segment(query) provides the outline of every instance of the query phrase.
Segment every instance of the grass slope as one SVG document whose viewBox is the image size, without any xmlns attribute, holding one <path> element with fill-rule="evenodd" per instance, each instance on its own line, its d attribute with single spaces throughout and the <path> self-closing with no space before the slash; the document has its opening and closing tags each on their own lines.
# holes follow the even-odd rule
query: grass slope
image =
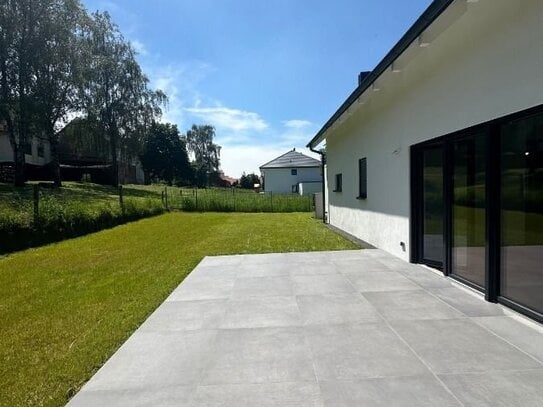
<svg viewBox="0 0 543 407">
<path fill-rule="evenodd" d="M 354 244 L 335 234 L 307 214 L 267 214 L 171 213 L 43 247 L 0 257 L 0 319 L 2 327 L 0 337 L 0 406 L 36 405 L 57 406 L 64 404 L 186 276 L 205 255 L 347 249 L 357 248 Z"/>
<path fill-rule="evenodd" d="M 164 212 L 159 193 L 128 187 L 124 188 L 124 212 L 121 208 L 118 195 L 118 189 L 108 186 L 66 182 L 62 188 L 56 189 L 40 187 L 39 216 L 35 222 L 34 218 L 32 185 L 18 188 L 5 184 L 0 184 L 0 254 L 37 246 L 93 232 L 130 221 L 159 214 Z"/>
</svg>

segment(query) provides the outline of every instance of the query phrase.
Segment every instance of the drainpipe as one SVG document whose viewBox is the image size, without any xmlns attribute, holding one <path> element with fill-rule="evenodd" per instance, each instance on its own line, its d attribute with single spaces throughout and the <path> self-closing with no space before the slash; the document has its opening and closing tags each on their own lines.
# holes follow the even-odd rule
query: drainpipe
<svg viewBox="0 0 543 407">
<path fill-rule="evenodd" d="M 322 183 L 322 193 L 323 215 L 323 223 L 327 223 L 326 196 L 326 187 L 325 170 L 326 158 L 326 154 L 321 151 L 317 150 L 316 150 L 311 146 L 309 146 L 309 149 L 313 152 L 319 154 L 321 157 L 321 162 L 322 178 L 323 176 Z"/>
</svg>

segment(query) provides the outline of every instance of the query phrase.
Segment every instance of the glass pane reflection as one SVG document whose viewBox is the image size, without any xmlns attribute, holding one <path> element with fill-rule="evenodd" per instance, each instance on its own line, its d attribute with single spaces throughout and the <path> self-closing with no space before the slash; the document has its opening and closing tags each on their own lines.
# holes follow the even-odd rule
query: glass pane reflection
<svg viewBox="0 0 543 407">
<path fill-rule="evenodd" d="M 501 295 L 543 314 L 543 114 L 509 123 L 502 128 L 501 139 L 501 240 L 502 247 L 501 258 Z"/>
</svg>

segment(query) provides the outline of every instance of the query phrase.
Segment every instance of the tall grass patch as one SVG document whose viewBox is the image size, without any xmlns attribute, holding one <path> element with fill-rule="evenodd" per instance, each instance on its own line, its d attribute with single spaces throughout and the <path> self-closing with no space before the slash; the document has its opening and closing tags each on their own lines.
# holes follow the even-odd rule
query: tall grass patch
<svg viewBox="0 0 543 407">
<path fill-rule="evenodd" d="M 11 189 L 9 194 L 6 186 L 0 189 L 0 253 L 5 253 L 27 248 L 82 235 L 118 225 L 127 222 L 163 213 L 164 207 L 160 198 L 155 195 L 143 196 L 124 196 L 122 208 L 115 188 L 93 185 L 68 184 L 67 186 L 56 190 L 46 188 L 40 189 L 37 209 L 33 199 L 32 185 L 21 189 Z"/>
</svg>

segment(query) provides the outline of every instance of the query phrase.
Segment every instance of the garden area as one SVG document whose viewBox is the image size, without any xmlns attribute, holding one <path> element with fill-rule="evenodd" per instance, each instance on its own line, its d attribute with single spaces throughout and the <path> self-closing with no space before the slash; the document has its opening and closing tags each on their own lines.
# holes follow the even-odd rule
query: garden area
<svg viewBox="0 0 543 407">
<path fill-rule="evenodd" d="M 0 254 L 11 252 L 93 232 L 131 221 L 160 214 L 166 211 L 175 210 L 202 212 L 307 212 L 312 211 L 312 197 L 293 195 L 259 194 L 253 191 L 236 188 L 212 188 L 202 189 L 169 187 L 162 185 L 127 185 L 119 189 L 110 186 L 86 183 L 65 182 L 62 188 L 51 188 L 46 184 L 30 183 L 23 187 L 15 188 L 10 184 L 0 184 Z"/>
<path fill-rule="evenodd" d="M 0 338 L 0 380 L 2 387 L 0 394 L 0 406 L 32 405 L 47 406 L 62 406 L 74 394 L 206 255 L 353 249 L 358 247 L 333 232 L 306 213 L 197 213 L 173 212 L 57 243 L 0 257 L 0 317 L 2 321 L 2 334 Z M 94 191 L 106 205 L 113 205 L 117 198 L 104 191 Z M 150 199 L 145 193 L 130 195 L 126 198 Z"/>
</svg>

